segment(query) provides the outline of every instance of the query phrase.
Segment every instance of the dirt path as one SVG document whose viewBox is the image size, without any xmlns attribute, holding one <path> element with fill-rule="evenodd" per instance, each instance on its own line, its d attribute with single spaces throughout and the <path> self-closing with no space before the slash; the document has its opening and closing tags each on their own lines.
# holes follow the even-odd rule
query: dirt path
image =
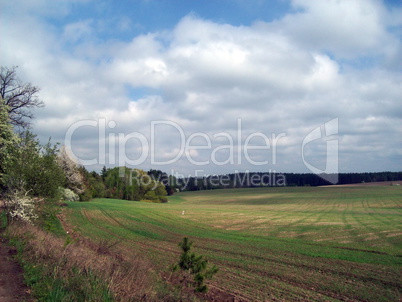
<svg viewBox="0 0 402 302">
<path fill-rule="evenodd" d="M 23 279 L 23 273 L 21 267 L 11 258 L 16 252 L 15 248 L 9 247 L 6 241 L 0 232 L 0 302 L 11 302 L 30 301 L 34 301 L 29 294 L 29 288 L 24 284 Z"/>
</svg>

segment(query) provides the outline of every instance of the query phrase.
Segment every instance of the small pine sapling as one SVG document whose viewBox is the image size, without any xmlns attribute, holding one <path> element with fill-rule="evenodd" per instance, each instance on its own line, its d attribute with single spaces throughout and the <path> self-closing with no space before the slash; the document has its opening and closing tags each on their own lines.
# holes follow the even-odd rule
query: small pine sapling
<svg viewBox="0 0 402 302">
<path fill-rule="evenodd" d="M 182 253 L 180 257 L 178 265 L 182 271 L 188 272 L 194 276 L 194 283 L 195 291 L 204 293 L 208 291 L 207 287 L 204 283 L 206 279 L 211 279 L 218 271 L 218 267 L 214 265 L 208 269 L 208 261 L 201 255 L 198 256 L 190 252 L 193 243 L 185 236 L 182 241 L 177 245 L 182 249 Z"/>
</svg>

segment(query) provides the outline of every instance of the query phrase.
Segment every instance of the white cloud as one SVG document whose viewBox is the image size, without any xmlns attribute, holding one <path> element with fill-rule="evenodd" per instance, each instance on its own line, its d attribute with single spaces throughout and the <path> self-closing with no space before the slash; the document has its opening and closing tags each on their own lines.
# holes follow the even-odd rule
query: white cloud
<svg viewBox="0 0 402 302">
<path fill-rule="evenodd" d="M 325 1 L 305 0 L 293 0 L 292 3 L 297 12 L 289 15 L 273 24 L 273 29 L 287 33 L 303 47 L 331 52 L 338 56 L 348 58 L 354 58 L 362 56 L 382 55 L 392 51 L 399 44 L 396 38 L 387 32 L 386 25 L 388 22 L 389 15 L 380 1 L 372 0 L 363 1 L 357 0 L 342 1 L 334 0 Z"/>
<path fill-rule="evenodd" d="M 75 43 L 83 39 L 88 39 L 94 31 L 93 28 L 93 20 L 89 19 L 90 20 L 85 20 L 68 24 L 64 27 L 63 34 L 64 39 L 69 43 Z"/>
<path fill-rule="evenodd" d="M 235 169 L 301 171 L 306 169 L 301 162 L 301 144 L 304 137 L 318 125 L 339 117 L 341 162 L 345 171 L 361 171 L 362 164 L 367 170 L 380 169 L 376 159 L 381 158 L 384 170 L 392 168 L 391 162 L 383 159 L 384 153 L 394 158 L 402 146 L 394 140 L 401 134 L 398 127 L 402 114 L 400 107 L 402 77 L 400 71 L 387 67 L 401 48 L 400 40 L 386 27 L 391 23 L 395 26 L 397 11 L 388 12 L 378 1 L 335 1 L 299 1 L 292 1 L 296 11 L 275 22 L 257 22 L 250 26 L 236 26 L 216 23 L 189 15 L 180 20 L 173 29 L 134 37 L 127 42 L 115 40 L 101 41 L 97 39 L 96 20 L 88 19 L 66 24 L 61 38 L 53 27 L 48 28 L 41 17 L 29 18 L 14 11 L 17 16 L 2 23 L 1 34 L 7 48 L 0 50 L 4 65 L 19 65 L 24 79 L 42 88 L 41 96 L 47 107 L 38 113 L 36 130 L 43 137 L 51 136 L 61 142 L 68 128 L 79 120 L 105 118 L 116 123 L 116 127 L 107 129 L 108 133 L 126 133 L 139 132 L 150 140 L 151 121 L 167 120 L 179 125 L 187 137 L 196 132 L 203 132 L 212 139 L 218 133 L 227 132 L 237 144 L 238 118 L 242 120 L 242 140 L 255 131 L 268 135 L 285 133 L 278 146 L 278 160 L 276 166 L 255 167 L 244 162 L 240 165 L 204 168 L 217 172 L 229 172 Z M 180 139 L 177 129 L 167 127 L 158 134 L 158 158 L 170 158 L 179 151 Z M 77 132 L 75 150 L 84 154 L 97 150 L 96 128 Z M 184 156 L 178 163 L 160 169 L 170 168 L 188 173 L 195 171 Z M 370 66 L 359 69 L 353 63 L 367 56 L 378 57 Z M 205 159 L 205 152 L 192 150 L 189 154 L 195 158 Z M 255 151 L 255 160 L 273 154 Z M 129 20 L 122 20 L 119 30 L 130 24 Z M 218 147 L 222 140 L 212 140 L 213 147 Z M 137 147 L 133 145 L 130 155 L 138 154 Z M 33 34 L 25 35 L 29 28 Z M 312 153 L 318 158 L 323 155 Z M 144 165 L 150 167 L 149 160 Z M 363 158 L 368 155 L 369 162 Z"/>
</svg>

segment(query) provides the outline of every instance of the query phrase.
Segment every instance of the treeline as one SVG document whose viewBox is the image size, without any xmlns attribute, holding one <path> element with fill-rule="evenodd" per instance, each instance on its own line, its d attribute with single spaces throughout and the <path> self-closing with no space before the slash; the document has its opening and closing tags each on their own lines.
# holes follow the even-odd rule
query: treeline
<svg viewBox="0 0 402 302">
<path fill-rule="evenodd" d="M 192 191 L 218 189 L 293 186 L 315 186 L 332 185 L 327 179 L 334 180 L 336 176 L 338 181 L 337 184 L 351 184 L 390 181 L 398 181 L 402 180 L 402 172 L 383 172 L 361 173 L 341 173 L 337 175 L 317 175 L 312 173 L 295 173 L 253 172 L 237 173 L 199 177 L 177 178 L 159 170 L 151 170 L 147 172 L 136 169 L 131 169 L 123 167 L 108 169 L 104 167 L 99 175 L 95 172 L 90 173 L 86 172 L 87 186 L 91 191 L 91 196 L 88 196 L 85 200 L 93 198 L 111 198 L 133 200 L 144 200 L 156 202 L 167 202 L 166 195 L 172 195 L 178 191 Z"/>
<path fill-rule="evenodd" d="M 191 191 L 217 189 L 240 188 L 263 187 L 298 186 L 318 186 L 329 185 L 333 184 L 325 179 L 337 179 L 335 175 L 321 175 L 321 176 L 311 173 L 300 173 L 248 172 L 246 173 L 238 173 L 200 177 L 193 177 L 176 179 L 173 187 L 183 191 Z M 372 172 L 370 173 L 341 173 L 337 175 L 338 180 L 336 184 L 350 184 L 389 181 L 397 181 L 402 180 L 402 172 Z"/>
</svg>

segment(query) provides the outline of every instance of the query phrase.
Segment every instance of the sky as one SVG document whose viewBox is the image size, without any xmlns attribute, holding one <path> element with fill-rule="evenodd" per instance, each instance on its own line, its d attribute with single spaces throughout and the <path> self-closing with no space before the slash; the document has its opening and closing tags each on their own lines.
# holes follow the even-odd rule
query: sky
<svg viewBox="0 0 402 302">
<path fill-rule="evenodd" d="M 199 176 L 247 171 L 313 173 L 401 171 L 402 163 L 402 6 L 400 1 L 360 0 L 215 0 L 124 0 L 118 1 L 96 0 L 0 0 L 0 66 L 16 66 L 19 78 L 41 88 L 39 96 L 47 106 L 36 110 L 32 129 L 44 143 L 50 138 L 70 149 L 73 156 L 90 170 L 126 165 L 147 170 L 153 168 L 178 176 Z"/>
</svg>

